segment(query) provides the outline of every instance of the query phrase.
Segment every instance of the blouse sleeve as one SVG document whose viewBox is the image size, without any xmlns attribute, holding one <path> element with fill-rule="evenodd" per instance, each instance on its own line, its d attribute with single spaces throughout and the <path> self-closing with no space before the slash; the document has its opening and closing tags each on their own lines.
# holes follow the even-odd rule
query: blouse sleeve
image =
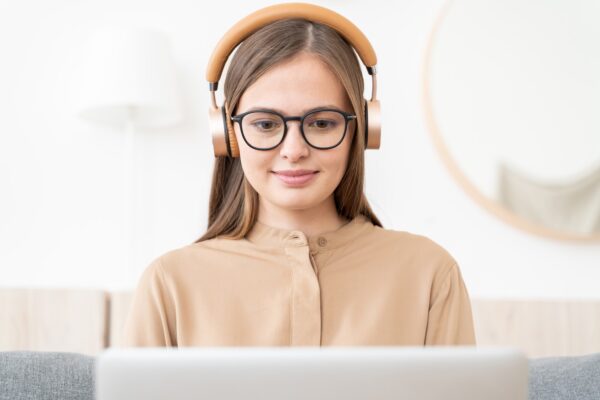
<svg viewBox="0 0 600 400">
<path fill-rule="evenodd" d="M 147 346 L 158 347 L 175 345 L 173 338 L 174 329 L 170 325 L 169 314 L 173 315 L 170 304 L 165 282 L 164 274 L 160 258 L 151 263 L 142 274 L 133 296 L 124 327 L 122 341 L 125 347 Z"/>
<path fill-rule="evenodd" d="M 455 262 L 449 269 L 441 274 L 438 279 L 434 279 L 430 300 L 427 328 L 426 332 L 425 345 L 475 345 L 475 336 L 471 305 L 468 293 L 458 266 Z"/>
</svg>

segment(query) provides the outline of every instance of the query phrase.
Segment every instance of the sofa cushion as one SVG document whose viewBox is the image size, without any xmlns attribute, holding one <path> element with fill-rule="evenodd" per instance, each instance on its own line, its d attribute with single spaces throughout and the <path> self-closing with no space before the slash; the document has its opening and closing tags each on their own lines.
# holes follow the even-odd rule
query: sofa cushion
<svg viewBox="0 0 600 400">
<path fill-rule="evenodd" d="M 535 400 L 596 400 L 600 399 L 600 353 L 580 356 L 534 358 L 529 361 L 529 400 Z"/>
<path fill-rule="evenodd" d="M 0 400 L 18 399 L 69 400 L 93 400 L 95 386 L 95 358 L 84 354 L 63 352 L 17 351 L 0 352 Z"/>
</svg>

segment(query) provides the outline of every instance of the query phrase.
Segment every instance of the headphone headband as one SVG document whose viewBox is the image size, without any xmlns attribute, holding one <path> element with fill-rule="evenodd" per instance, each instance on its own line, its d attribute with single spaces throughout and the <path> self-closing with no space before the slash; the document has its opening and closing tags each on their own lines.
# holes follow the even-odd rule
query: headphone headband
<svg viewBox="0 0 600 400">
<path fill-rule="evenodd" d="M 367 68 L 368 74 L 374 75 L 377 62 L 377 58 L 374 50 L 365 35 L 350 21 L 341 15 L 329 9 L 308 3 L 285 3 L 266 7 L 258 10 L 247 16 L 230 28 L 216 46 L 209 60 L 206 78 L 211 88 L 215 90 L 228 57 L 237 45 L 257 30 L 277 20 L 293 18 L 302 18 L 329 26 L 335 30 L 352 45 Z"/>
</svg>

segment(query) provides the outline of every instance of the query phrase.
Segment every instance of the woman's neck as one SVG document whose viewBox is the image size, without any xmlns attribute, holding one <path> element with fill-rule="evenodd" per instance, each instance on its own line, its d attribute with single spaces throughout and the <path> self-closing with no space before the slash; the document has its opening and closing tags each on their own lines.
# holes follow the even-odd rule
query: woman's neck
<svg viewBox="0 0 600 400">
<path fill-rule="evenodd" d="M 319 205 L 309 209 L 301 209 L 295 210 L 285 209 L 259 199 L 259 206 L 258 221 L 269 226 L 282 229 L 295 230 L 299 230 L 309 237 L 313 237 L 322 233 L 336 230 L 350 221 L 338 215 L 333 198 L 332 197 Z"/>
</svg>

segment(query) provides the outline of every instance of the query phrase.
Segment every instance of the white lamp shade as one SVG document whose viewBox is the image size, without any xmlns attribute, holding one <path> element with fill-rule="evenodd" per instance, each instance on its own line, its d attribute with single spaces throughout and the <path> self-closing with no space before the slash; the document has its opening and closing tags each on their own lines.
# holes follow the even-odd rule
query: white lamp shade
<svg viewBox="0 0 600 400">
<path fill-rule="evenodd" d="M 130 117 L 130 122 L 140 126 L 162 126 L 177 123 L 181 118 L 181 103 L 176 71 L 171 52 L 169 39 L 164 33 L 145 28 L 106 27 L 93 34 L 84 49 L 80 73 L 75 89 L 76 93 L 75 111 L 82 117 L 95 122 L 118 125 L 125 124 Z"/>
</svg>

